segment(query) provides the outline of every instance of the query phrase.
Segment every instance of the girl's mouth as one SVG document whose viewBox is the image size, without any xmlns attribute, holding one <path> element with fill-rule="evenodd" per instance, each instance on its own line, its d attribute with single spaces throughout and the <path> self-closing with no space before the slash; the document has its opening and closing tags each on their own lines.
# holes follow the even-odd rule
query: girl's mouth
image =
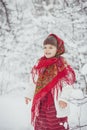
<svg viewBox="0 0 87 130">
<path fill-rule="evenodd" d="M 50 55 L 52 53 L 46 53 L 46 55 Z"/>
</svg>

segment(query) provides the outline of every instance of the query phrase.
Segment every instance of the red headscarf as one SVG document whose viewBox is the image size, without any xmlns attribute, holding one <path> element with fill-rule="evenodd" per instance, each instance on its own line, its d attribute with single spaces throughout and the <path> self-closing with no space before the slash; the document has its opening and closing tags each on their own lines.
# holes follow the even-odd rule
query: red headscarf
<svg viewBox="0 0 87 130">
<path fill-rule="evenodd" d="M 50 34 L 49 36 L 54 36 L 56 38 L 58 45 L 58 50 L 57 54 L 60 55 L 64 53 L 65 52 L 64 41 L 58 37 L 58 36 L 54 34 Z"/>
</svg>

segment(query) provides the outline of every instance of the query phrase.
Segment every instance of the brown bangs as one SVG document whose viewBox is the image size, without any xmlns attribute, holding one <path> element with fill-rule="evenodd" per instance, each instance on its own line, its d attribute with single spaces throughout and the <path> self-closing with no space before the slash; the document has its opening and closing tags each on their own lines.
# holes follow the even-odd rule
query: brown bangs
<svg viewBox="0 0 87 130">
<path fill-rule="evenodd" d="M 48 44 L 56 46 L 58 49 L 58 44 L 56 38 L 53 36 L 49 36 L 44 40 L 43 45 L 47 45 Z"/>
</svg>

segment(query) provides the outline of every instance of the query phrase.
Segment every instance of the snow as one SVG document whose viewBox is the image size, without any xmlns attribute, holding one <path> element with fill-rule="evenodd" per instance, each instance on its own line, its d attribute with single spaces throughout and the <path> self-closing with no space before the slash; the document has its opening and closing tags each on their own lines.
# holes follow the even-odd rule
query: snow
<svg viewBox="0 0 87 130">
<path fill-rule="evenodd" d="M 71 93 L 71 97 L 75 99 L 83 99 L 84 97 L 83 92 L 79 89 L 73 89 L 73 92 Z"/>
<path fill-rule="evenodd" d="M 30 124 L 31 115 L 30 110 L 31 104 L 30 102 L 27 106 L 25 103 L 24 97 L 20 96 L 18 97 L 14 96 L 10 96 L 6 95 L 7 96 L 0 96 L 0 130 L 12 130 L 10 129 L 15 130 L 32 130 L 32 126 L 28 124 Z"/>
<path fill-rule="evenodd" d="M 85 75 L 87 74 L 87 64 L 86 64 L 82 67 L 81 72 L 84 76 Z"/>
</svg>

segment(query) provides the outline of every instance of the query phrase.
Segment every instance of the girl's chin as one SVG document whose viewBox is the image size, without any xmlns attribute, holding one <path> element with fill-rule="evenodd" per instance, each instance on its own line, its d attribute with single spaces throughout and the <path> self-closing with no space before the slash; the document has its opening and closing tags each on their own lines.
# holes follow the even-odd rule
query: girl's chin
<svg viewBox="0 0 87 130">
<path fill-rule="evenodd" d="M 47 58 L 51 58 L 51 56 L 44 56 Z"/>
<path fill-rule="evenodd" d="M 47 58 L 52 58 L 52 56 L 44 56 Z"/>
</svg>

